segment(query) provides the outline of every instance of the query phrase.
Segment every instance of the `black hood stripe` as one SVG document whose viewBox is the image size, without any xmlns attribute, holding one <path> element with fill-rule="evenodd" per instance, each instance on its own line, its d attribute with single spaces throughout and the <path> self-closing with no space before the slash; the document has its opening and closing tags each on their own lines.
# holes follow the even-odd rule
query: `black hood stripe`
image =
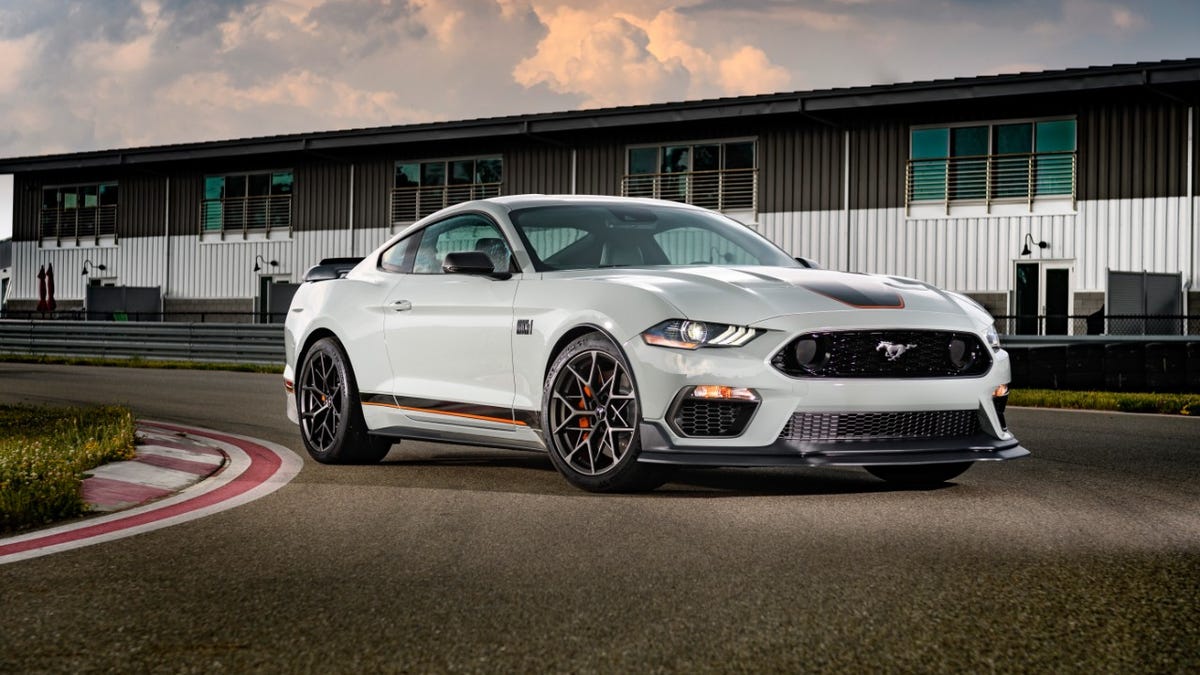
<svg viewBox="0 0 1200 675">
<path fill-rule="evenodd" d="M 904 300 L 900 294 L 876 281 L 864 278 L 853 284 L 835 280 L 806 280 L 799 285 L 805 289 L 825 296 L 847 305 L 864 309 L 899 309 L 904 307 Z"/>
</svg>

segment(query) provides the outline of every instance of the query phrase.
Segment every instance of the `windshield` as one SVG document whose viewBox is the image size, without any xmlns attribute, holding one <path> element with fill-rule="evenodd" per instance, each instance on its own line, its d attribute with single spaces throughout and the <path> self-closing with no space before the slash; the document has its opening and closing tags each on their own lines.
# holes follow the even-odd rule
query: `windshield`
<svg viewBox="0 0 1200 675">
<path fill-rule="evenodd" d="M 636 204 L 597 203 L 531 207 L 512 211 L 510 217 L 537 271 L 567 270 L 633 266 L 734 265 L 798 267 L 798 263 L 770 242 L 741 224 L 713 213 L 669 206 Z"/>
</svg>

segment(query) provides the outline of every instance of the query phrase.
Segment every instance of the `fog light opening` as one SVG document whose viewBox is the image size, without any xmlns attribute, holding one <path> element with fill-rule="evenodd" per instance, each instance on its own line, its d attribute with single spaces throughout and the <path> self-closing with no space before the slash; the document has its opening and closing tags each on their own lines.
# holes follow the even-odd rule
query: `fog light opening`
<svg viewBox="0 0 1200 675">
<path fill-rule="evenodd" d="M 1005 413 L 1008 396 L 1010 390 L 1008 384 L 1003 384 L 996 387 L 993 392 L 993 402 L 998 421 L 1002 429 L 1006 431 L 1008 430 Z"/>
<path fill-rule="evenodd" d="M 711 400 L 724 400 L 755 401 L 759 400 L 757 393 L 753 389 L 723 385 L 698 385 L 693 388 L 690 394 L 691 398 Z"/>
</svg>

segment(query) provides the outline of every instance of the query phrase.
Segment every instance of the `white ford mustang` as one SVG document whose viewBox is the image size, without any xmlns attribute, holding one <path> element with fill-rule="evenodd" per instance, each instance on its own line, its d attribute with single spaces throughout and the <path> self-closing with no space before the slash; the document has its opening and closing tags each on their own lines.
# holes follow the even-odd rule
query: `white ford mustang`
<svg viewBox="0 0 1200 675">
<path fill-rule="evenodd" d="M 649 490 L 663 482 L 671 465 L 715 466 L 852 465 L 901 484 L 933 484 L 952 479 L 976 461 L 1011 459 L 1029 454 L 1006 428 L 1004 413 L 1011 368 L 987 312 L 968 298 L 909 279 L 820 270 L 789 256 L 744 225 L 703 209 L 670 202 L 604 197 L 516 196 L 458 204 L 417 222 L 362 259 L 329 259 L 310 270 L 294 298 L 286 323 L 288 412 L 312 457 L 327 464 L 379 462 L 399 438 L 546 451 L 571 484 L 593 491 Z"/>
</svg>

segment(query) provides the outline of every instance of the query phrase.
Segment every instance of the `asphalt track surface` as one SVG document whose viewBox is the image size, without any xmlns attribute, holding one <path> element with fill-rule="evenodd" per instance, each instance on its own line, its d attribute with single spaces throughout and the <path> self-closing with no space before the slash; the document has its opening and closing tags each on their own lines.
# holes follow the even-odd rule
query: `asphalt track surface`
<svg viewBox="0 0 1200 675">
<path fill-rule="evenodd" d="M 1034 456 L 1013 463 L 977 465 L 948 487 L 917 491 L 891 490 L 859 469 L 688 470 L 663 489 L 647 495 L 596 496 L 569 488 L 542 455 L 402 442 L 379 467 L 328 467 L 308 461 L 292 483 L 264 498 L 220 514 L 118 541 L 0 566 L 0 671 L 240 672 L 485 671 L 941 671 L 1194 672 L 1200 669 L 1200 419 L 1014 409 L 1009 423 Z M 301 449 L 295 430 L 283 417 L 283 390 L 278 375 L 0 364 L 0 402 L 128 402 L 140 417 L 225 430 Z"/>
</svg>

